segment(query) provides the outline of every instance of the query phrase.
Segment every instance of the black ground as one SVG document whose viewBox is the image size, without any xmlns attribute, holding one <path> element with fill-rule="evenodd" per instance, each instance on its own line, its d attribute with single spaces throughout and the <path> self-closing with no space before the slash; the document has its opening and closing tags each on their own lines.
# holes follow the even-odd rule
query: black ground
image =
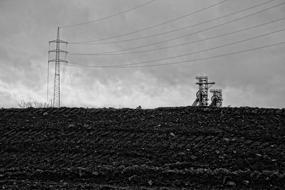
<svg viewBox="0 0 285 190">
<path fill-rule="evenodd" d="M 80 108 L 40 109 L 0 109 L 0 186 L 4 189 L 109 189 L 174 189 L 187 188 L 208 189 L 233 188 L 242 189 L 246 188 L 265 189 L 285 188 L 285 109 L 231 108 L 210 108 L 183 107 L 179 108 L 162 108 L 146 110 L 134 109 L 84 109 Z"/>
</svg>

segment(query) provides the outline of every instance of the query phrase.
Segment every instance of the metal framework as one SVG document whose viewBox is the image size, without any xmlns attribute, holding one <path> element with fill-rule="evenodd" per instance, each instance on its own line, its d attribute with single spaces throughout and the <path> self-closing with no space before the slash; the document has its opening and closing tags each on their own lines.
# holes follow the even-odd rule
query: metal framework
<svg viewBox="0 0 285 190">
<path fill-rule="evenodd" d="M 196 83 L 199 87 L 199 89 L 197 93 L 196 94 L 196 99 L 192 105 L 193 106 L 208 106 L 208 91 L 211 86 L 215 84 L 215 82 L 209 82 L 207 76 L 199 76 L 195 78 L 199 81 Z"/>
<path fill-rule="evenodd" d="M 223 102 L 222 95 L 222 90 L 220 89 L 211 89 L 210 92 L 214 94 L 212 95 L 211 100 L 211 105 L 209 106 L 216 107 L 222 107 L 222 100 Z"/>
<path fill-rule="evenodd" d="M 49 50 L 48 52 L 50 58 L 50 56 L 51 54 L 55 54 L 53 59 L 51 59 L 49 58 L 48 63 L 54 62 L 55 63 L 54 82 L 53 100 L 52 103 L 53 107 L 60 107 L 61 103 L 60 94 L 60 63 L 68 63 L 67 59 L 66 61 L 67 54 L 68 52 L 64 50 L 61 49 L 61 44 L 65 44 L 67 49 L 67 46 L 68 42 L 61 40 L 60 39 L 60 29 L 58 26 L 57 31 L 57 36 L 56 40 L 50 41 L 49 42 L 49 46 L 50 48 L 51 44 L 55 44 L 55 49 Z"/>
</svg>

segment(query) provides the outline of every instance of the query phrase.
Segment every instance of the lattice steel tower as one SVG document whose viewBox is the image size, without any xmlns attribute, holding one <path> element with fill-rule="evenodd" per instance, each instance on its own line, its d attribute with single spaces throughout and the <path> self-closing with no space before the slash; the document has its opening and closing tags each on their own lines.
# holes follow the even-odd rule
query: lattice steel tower
<svg viewBox="0 0 285 190">
<path fill-rule="evenodd" d="M 196 94 L 196 99 L 192 105 L 193 106 L 208 106 L 208 91 L 211 86 L 215 84 L 215 82 L 209 82 L 207 76 L 199 76 L 195 78 L 199 81 L 196 83 L 199 87 L 199 89 L 197 93 Z"/>
<path fill-rule="evenodd" d="M 58 26 L 57 31 L 57 39 L 52 41 L 49 41 L 49 47 L 51 47 L 51 44 L 55 44 L 55 49 L 50 50 L 48 51 L 49 55 L 48 65 L 50 62 L 54 62 L 55 63 L 54 82 L 53 100 L 52 103 L 53 107 L 60 107 L 61 102 L 60 91 L 60 63 L 68 63 L 68 62 L 66 59 L 68 51 L 64 50 L 61 49 L 61 44 L 65 44 L 67 46 L 64 48 L 68 48 L 67 47 L 68 42 L 61 40 L 60 39 L 60 29 Z M 52 54 L 54 55 L 54 59 L 50 59 L 50 55 Z"/>
</svg>

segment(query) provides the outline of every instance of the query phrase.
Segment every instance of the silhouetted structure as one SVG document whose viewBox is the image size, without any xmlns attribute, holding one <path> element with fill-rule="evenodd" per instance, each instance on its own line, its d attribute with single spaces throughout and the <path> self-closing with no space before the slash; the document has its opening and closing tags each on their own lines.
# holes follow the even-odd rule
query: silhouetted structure
<svg viewBox="0 0 285 190">
<path fill-rule="evenodd" d="M 214 94 L 212 95 L 211 99 L 211 103 L 210 106 L 213 107 L 222 107 L 222 100 L 223 102 L 222 95 L 222 90 L 220 89 L 211 89 L 210 92 Z"/>
<path fill-rule="evenodd" d="M 52 41 L 49 41 L 49 46 L 50 48 L 51 44 L 55 44 L 55 49 L 51 50 L 48 51 L 49 55 L 55 53 L 55 57 L 54 59 L 50 59 L 49 58 L 48 63 L 53 62 L 55 63 L 54 82 L 53 100 L 52 103 L 53 107 L 60 107 L 60 63 L 68 63 L 68 60 L 67 62 L 66 58 L 68 52 L 64 50 L 60 49 L 60 44 L 65 44 L 67 49 L 67 46 L 68 42 L 61 40 L 60 39 L 59 28 L 58 26 L 57 33 L 57 39 Z M 62 58 L 61 54 L 65 55 Z"/>
<path fill-rule="evenodd" d="M 193 106 L 208 106 L 208 91 L 211 86 L 215 84 L 215 82 L 209 82 L 208 80 L 208 76 L 199 76 L 195 78 L 199 81 L 195 84 L 199 85 L 199 89 L 197 93 L 196 94 L 196 99 L 192 105 Z"/>
</svg>

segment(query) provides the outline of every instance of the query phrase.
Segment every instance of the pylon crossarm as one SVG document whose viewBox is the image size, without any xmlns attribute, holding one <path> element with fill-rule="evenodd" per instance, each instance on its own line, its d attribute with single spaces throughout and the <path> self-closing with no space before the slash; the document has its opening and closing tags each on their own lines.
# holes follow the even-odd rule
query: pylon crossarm
<svg viewBox="0 0 285 190">
<path fill-rule="evenodd" d="M 59 62 L 68 63 L 68 61 L 67 60 L 63 60 L 59 59 L 61 60 L 51 59 L 53 60 L 48 60 L 49 64 L 51 62 Z"/>
<path fill-rule="evenodd" d="M 56 53 L 54 52 L 66 53 L 67 55 L 68 51 L 63 50 L 59 50 L 53 49 L 54 50 L 49 50 L 48 53 Z"/>
<path fill-rule="evenodd" d="M 50 43 L 48 44 L 55 43 L 61 43 L 68 44 L 68 42 L 67 41 L 59 40 L 53 40 L 48 42 Z"/>
</svg>

